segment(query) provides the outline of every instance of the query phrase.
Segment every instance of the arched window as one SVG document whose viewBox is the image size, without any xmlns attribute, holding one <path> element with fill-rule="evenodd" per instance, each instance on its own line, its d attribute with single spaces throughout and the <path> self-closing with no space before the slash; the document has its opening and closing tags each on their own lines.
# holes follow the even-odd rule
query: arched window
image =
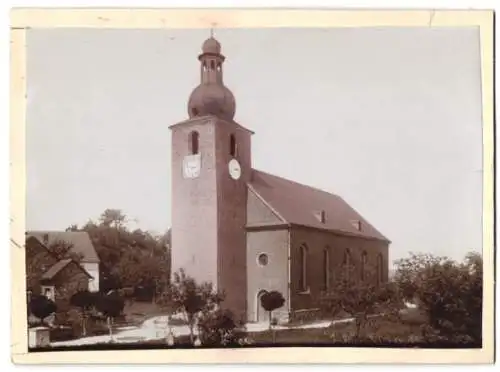
<svg viewBox="0 0 500 372">
<path fill-rule="evenodd" d="M 203 67 L 203 71 L 207 71 L 207 65 L 205 61 L 204 61 L 202 65 Z"/>
<path fill-rule="evenodd" d="M 211 70 L 215 70 L 215 64 L 214 60 L 211 60 L 210 63 L 210 68 Z"/>
<path fill-rule="evenodd" d="M 363 251 L 361 259 L 361 280 L 364 281 L 367 279 L 366 271 L 367 269 L 367 262 L 368 256 L 366 251 Z"/>
<path fill-rule="evenodd" d="M 190 154 L 198 154 L 199 152 L 199 133 L 195 131 L 194 131 L 190 133 L 189 138 L 189 150 Z"/>
<path fill-rule="evenodd" d="M 300 271 L 298 287 L 300 291 L 306 291 L 307 289 L 307 248 L 305 245 L 301 245 L 299 251 L 299 259 Z"/>
<path fill-rule="evenodd" d="M 237 148 L 236 139 L 233 133 L 232 135 L 231 133 L 230 138 L 230 155 L 233 157 L 235 157 L 237 153 Z"/>
<path fill-rule="evenodd" d="M 217 65 L 217 71 L 220 72 L 221 70 L 221 65 L 219 62 Z"/>
<path fill-rule="evenodd" d="M 344 279 L 348 281 L 350 280 L 351 264 L 351 253 L 349 248 L 347 248 L 344 253 L 344 258 L 343 262 L 344 266 Z"/>
<path fill-rule="evenodd" d="M 323 288 L 324 290 L 328 290 L 329 286 L 330 275 L 329 270 L 330 270 L 329 249 L 327 246 L 323 251 Z"/>
<path fill-rule="evenodd" d="M 377 257 L 377 283 L 379 284 L 383 283 L 384 279 L 383 261 L 383 257 L 380 253 Z"/>
</svg>

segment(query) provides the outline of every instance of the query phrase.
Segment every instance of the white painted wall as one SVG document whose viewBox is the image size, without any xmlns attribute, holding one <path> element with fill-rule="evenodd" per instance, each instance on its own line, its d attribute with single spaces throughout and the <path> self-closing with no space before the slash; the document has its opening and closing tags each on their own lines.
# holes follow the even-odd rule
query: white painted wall
<svg viewBox="0 0 500 372">
<path fill-rule="evenodd" d="M 97 263 L 82 263 L 83 268 L 92 276 L 93 280 L 90 280 L 88 290 L 91 292 L 95 292 L 99 291 L 99 264 Z"/>
</svg>

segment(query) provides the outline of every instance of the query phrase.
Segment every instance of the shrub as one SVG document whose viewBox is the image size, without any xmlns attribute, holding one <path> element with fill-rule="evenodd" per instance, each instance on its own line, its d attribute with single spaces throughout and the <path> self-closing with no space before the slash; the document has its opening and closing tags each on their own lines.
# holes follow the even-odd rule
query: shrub
<svg viewBox="0 0 500 372">
<path fill-rule="evenodd" d="M 410 257 L 399 261 L 395 277 L 397 283 L 406 300 L 412 301 L 416 299 L 420 310 L 424 312 L 427 318 L 426 325 L 422 330 L 423 337 L 430 342 L 441 341 L 462 343 L 466 342 L 481 343 L 482 333 L 482 259 L 479 254 L 468 254 L 462 263 L 458 263 L 445 257 L 438 257 L 426 254 L 411 254 Z"/>
<path fill-rule="evenodd" d="M 203 283 L 199 284 L 191 277 L 189 277 L 182 269 L 178 272 L 174 273 L 174 279 L 169 288 L 167 293 L 163 296 L 162 300 L 164 306 L 168 305 L 173 314 L 182 313 L 187 321 L 190 331 L 190 336 L 191 342 L 194 342 L 194 328 L 202 313 L 207 313 L 216 310 L 224 298 L 223 294 L 214 291 L 211 283 Z"/>
<path fill-rule="evenodd" d="M 236 345 L 242 337 L 242 332 L 237 330 L 236 324 L 233 318 L 233 314 L 228 310 L 218 309 L 214 311 L 208 311 L 202 314 L 198 323 L 199 335 L 201 343 L 208 346 L 221 346 Z"/>
<path fill-rule="evenodd" d="M 56 304 L 45 296 L 41 295 L 33 295 L 30 300 L 29 309 L 32 315 L 39 319 L 42 324 L 44 324 L 45 319 L 56 312 L 57 308 Z"/>
</svg>

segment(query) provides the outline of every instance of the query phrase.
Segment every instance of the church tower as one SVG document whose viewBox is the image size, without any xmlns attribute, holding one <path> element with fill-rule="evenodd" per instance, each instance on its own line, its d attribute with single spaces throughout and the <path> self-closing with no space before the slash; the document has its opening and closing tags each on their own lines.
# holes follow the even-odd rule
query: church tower
<svg viewBox="0 0 500 372">
<path fill-rule="evenodd" d="M 210 281 L 216 289 L 225 293 L 225 300 L 221 307 L 231 309 L 237 319 L 246 320 L 246 223 L 247 183 L 250 179 L 251 171 L 251 132 L 234 121 L 236 105 L 233 93 L 223 84 L 223 66 L 225 58 L 221 53 L 221 44 L 211 36 L 202 44 L 202 52 L 198 58 L 200 62 L 200 83 L 192 92 L 188 102 L 188 111 L 189 119 L 171 126 L 172 138 L 172 161 L 171 165 L 172 195 L 172 272 L 183 269 L 198 282 Z"/>
</svg>

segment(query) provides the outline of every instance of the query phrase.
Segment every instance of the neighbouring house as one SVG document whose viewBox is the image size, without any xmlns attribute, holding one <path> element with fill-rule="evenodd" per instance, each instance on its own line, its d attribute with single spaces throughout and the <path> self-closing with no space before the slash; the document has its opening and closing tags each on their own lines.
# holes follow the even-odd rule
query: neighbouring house
<svg viewBox="0 0 500 372">
<path fill-rule="evenodd" d="M 37 294 L 45 295 L 56 303 L 57 307 L 56 319 L 63 318 L 69 309 L 71 296 L 78 291 L 87 289 L 93 277 L 76 261 L 72 258 L 61 258 L 56 254 L 50 250 L 48 246 L 35 235 L 27 234 L 25 246 L 26 250 L 26 287 L 28 298 L 32 295 Z"/>
<path fill-rule="evenodd" d="M 322 294 L 332 288 L 339 275 L 355 275 L 354 280 L 377 283 L 386 282 L 388 277 L 388 261 L 390 241 L 340 196 L 252 168 L 252 131 L 245 128 L 234 120 L 236 108 L 235 97 L 223 83 L 224 56 L 219 42 L 212 37 L 203 43 L 199 61 L 200 84 L 192 91 L 187 105 L 189 118 L 171 126 L 172 155 L 171 160 L 172 184 L 172 272 L 182 269 L 199 282 L 209 281 L 226 295 L 223 305 L 233 311 L 239 319 L 246 321 L 265 321 L 268 313 L 260 306 L 260 297 L 265 291 L 276 290 L 282 293 L 286 304 L 274 314 L 284 320 L 319 316 L 319 301 Z M 318 171 L 335 172 L 327 166 Z M 301 149 L 296 151 L 310 151 L 315 149 Z"/>
<path fill-rule="evenodd" d="M 93 279 L 89 281 L 88 290 L 92 292 L 96 292 L 99 291 L 99 285 L 100 273 L 99 269 L 100 261 L 99 257 L 92 242 L 88 233 L 84 231 L 28 231 L 28 235 L 36 237 L 46 246 L 50 247 L 61 243 L 66 244 L 69 248 L 68 255 L 74 257 L 85 270 Z"/>
</svg>

